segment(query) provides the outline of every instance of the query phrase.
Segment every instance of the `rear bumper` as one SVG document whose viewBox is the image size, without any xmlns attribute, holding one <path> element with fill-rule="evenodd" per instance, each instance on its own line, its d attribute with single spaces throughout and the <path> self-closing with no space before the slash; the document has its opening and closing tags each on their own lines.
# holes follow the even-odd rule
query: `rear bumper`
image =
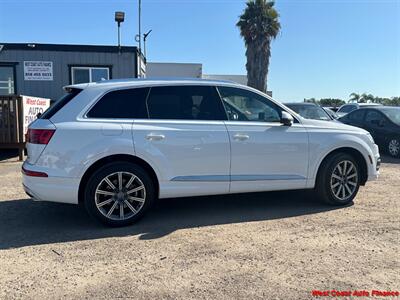
<svg viewBox="0 0 400 300">
<path fill-rule="evenodd" d="M 33 199 L 39 201 L 45 201 L 65 203 L 78 204 L 78 199 L 79 179 L 75 178 L 55 177 L 39 177 L 29 176 L 23 173 L 22 175 L 23 187 L 26 193 Z M 24 161 L 23 167 L 27 170 L 41 172 L 44 170 L 41 168 L 36 168 L 28 163 Z"/>
</svg>

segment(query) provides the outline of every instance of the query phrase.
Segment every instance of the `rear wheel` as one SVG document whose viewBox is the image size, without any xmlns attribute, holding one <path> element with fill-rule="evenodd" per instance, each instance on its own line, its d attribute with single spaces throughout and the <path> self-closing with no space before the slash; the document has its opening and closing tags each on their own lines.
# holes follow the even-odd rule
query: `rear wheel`
<svg viewBox="0 0 400 300">
<path fill-rule="evenodd" d="M 324 202 L 335 205 L 345 205 L 351 202 L 355 197 L 359 189 L 360 183 L 360 169 L 355 159 L 351 156 L 345 153 L 337 153 L 328 158 L 321 166 L 318 175 L 316 189 L 318 195 Z"/>
<path fill-rule="evenodd" d="M 399 157 L 400 155 L 400 139 L 398 138 L 393 138 L 389 140 L 387 148 L 389 154 L 393 157 Z"/>
<path fill-rule="evenodd" d="M 93 173 L 86 186 L 84 203 L 86 209 L 90 215 L 104 224 L 112 226 L 124 226 L 133 223 L 141 217 L 151 205 L 154 201 L 155 195 L 154 190 L 154 184 L 149 176 L 140 166 L 127 162 L 117 162 L 105 165 Z"/>
</svg>

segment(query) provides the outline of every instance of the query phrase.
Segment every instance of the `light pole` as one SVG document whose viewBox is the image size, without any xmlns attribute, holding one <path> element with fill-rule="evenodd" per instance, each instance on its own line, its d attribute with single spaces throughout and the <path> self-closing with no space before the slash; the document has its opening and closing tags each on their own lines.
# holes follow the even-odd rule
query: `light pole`
<svg viewBox="0 0 400 300">
<path fill-rule="evenodd" d="M 124 18 L 125 14 L 124 12 L 115 12 L 115 21 L 117 22 L 118 26 L 118 44 L 119 54 L 121 51 L 121 40 L 120 27 L 120 23 L 124 22 Z"/>
</svg>

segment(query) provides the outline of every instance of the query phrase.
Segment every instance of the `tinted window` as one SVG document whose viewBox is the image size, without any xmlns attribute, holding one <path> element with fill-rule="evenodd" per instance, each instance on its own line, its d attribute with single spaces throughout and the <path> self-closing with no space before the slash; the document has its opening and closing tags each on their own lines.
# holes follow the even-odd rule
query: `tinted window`
<svg viewBox="0 0 400 300">
<path fill-rule="evenodd" d="M 202 120 L 226 120 L 226 115 L 223 109 L 221 101 L 214 87 L 206 86 L 168 86 L 164 87 L 152 87 L 147 102 L 148 109 L 150 118 L 155 119 L 171 119 Z"/>
<path fill-rule="evenodd" d="M 391 108 L 386 108 L 383 110 L 382 110 L 385 115 L 393 122 L 398 125 L 400 125 L 400 107 L 393 107 Z"/>
<path fill-rule="evenodd" d="M 361 121 L 363 120 L 365 111 L 363 110 L 357 110 L 353 112 L 348 115 L 348 119 L 352 120 L 353 121 Z"/>
<path fill-rule="evenodd" d="M 280 122 L 281 118 L 281 108 L 267 99 L 255 93 L 241 89 L 229 87 L 218 87 L 224 105 L 228 115 L 229 120 L 246 121 Z"/>
<path fill-rule="evenodd" d="M 148 94 L 149 88 L 136 88 L 134 89 L 128 89 L 113 91 L 106 94 L 97 102 L 87 115 L 88 117 L 95 118 L 126 118 L 130 119 L 137 118 L 148 118 L 147 114 L 146 105 L 146 98 Z"/>
<path fill-rule="evenodd" d="M 68 93 L 63 96 L 58 100 L 51 105 L 40 117 L 40 119 L 49 119 L 52 117 L 68 103 L 77 95 L 83 90 L 80 89 L 70 89 Z"/>
<path fill-rule="evenodd" d="M 366 117 L 366 122 L 369 123 L 380 122 L 378 121 L 384 120 L 384 117 L 380 113 L 376 111 L 371 110 L 367 112 Z"/>
<path fill-rule="evenodd" d="M 347 113 L 348 113 L 356 109 L 358 107 L 355 105 L 345 105 L 341 107 L 338 111 L 338 112 Z"/>
</svg>

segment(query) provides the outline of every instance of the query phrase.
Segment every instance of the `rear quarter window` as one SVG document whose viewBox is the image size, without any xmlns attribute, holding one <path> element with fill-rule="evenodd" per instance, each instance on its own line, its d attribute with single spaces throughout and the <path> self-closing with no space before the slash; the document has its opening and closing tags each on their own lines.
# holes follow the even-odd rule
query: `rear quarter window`
<svg viewBox="0 0 400 300">
<path fill-rule="evenodd" d="M 49 119 L 52 117 L 74 98 L 83 90 L 79 89 L 70 89 L 67 94 L 63 96 L 58 100 L 51 105 L 40 117 L 40 119 Z"/>
<path fill-rule="evenodd" d="M 148 118 L 147 110 L 146 105 L 146 99 L 150 88 L 134 88 L 132 89 L 126 89 L 113 91 L 109 92 L 102 97 L 92 108 L 87 114 L 87 117 L 92 118 L 123 118 L 132 119 L 137 118 L 139 119 Z"/>
<path fill-rule="evenodd" d="M 365 111 L 366 110 L 358 110 L 354 111 L 348 115 L 348 117 L 350 120 L 357 121 L 362 121 L 364 117 Z"/>
</svg>

